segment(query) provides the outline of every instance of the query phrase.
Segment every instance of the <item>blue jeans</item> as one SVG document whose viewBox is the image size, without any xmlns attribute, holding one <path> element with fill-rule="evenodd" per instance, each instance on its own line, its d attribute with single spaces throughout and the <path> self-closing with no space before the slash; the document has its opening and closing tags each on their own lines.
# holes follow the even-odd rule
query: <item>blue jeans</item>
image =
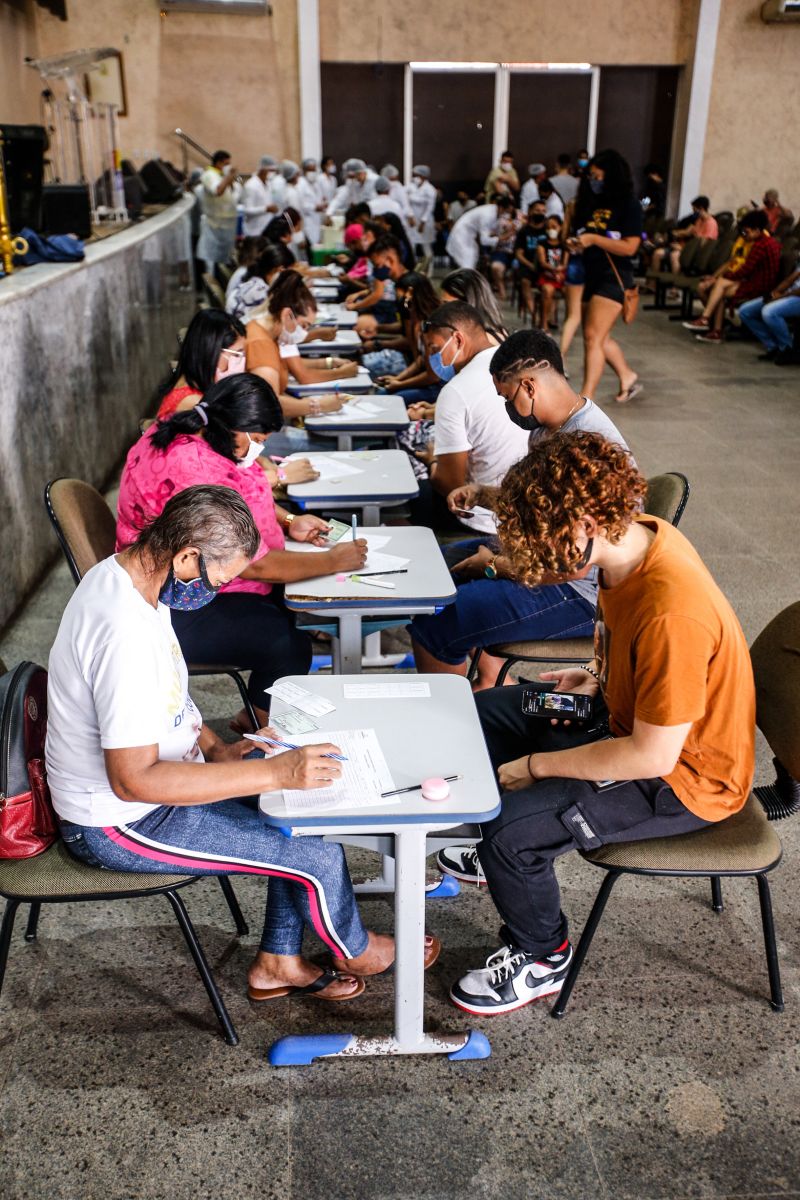
<svg viewBox="0 0 800 1200">
<path fill-rule="evenodd" d="M 232 800 L 193 806 L 160 806 L 140 820 L 124 826 L 101 828 L 61 822 L 61 833 L 69 852 L 82 861 L 112 870 L 190 875 L 251 874 L 269 876 L 264 924 L 260 947 L 265 952 L 281 955 L 300 955 L 305 926 L 313 930 L 336 957 L 354 957 L 366 950 L 368 938 L 359 915 L 342 847 L 315 836 L 288 837 L 262 820 L 252 801 Z"/>
<path fill-rule="evenodd" d="M 791 349 L 793 344 L 793 335 L 787 324 L 787 319 L 800 319 L 800 293 L 765 302 L 762 298 L 753 299 L 741 305 L 738 311 L 742 321 L 769 351 Z"/>
<path fill-rule="evenodd" d="M 440 383 L 419 387 L 399 390 L 395 394 L 400 396 L 407 407 L 419 402 L 435 403 L 437 399 L 442 386 L 444 386 Z"/>
<path fill-rule="evenodd" d="M 455 600 L 439 614 L 416 617 L 408 627 L 413 640 L 439 661 L 451 665 L 462 665 L 471 650 L 509 641 L 550 640 L 590 636 L 594 628 L 595 607 L 567 585 L 544 585 L 532 588 L 505 579 L 465 581 L 459 584 Z M 451 567 L 477 551 L 479 546 L 492 543 L 491 537 L 455 543 L 445 548 L 445 559 Z"/>
<path fill-rule="evenodd" d="M 400 351 L 390 348 L 386 348 L 364 354 L 362 358 L 362 363 L 368 370 L 372 378 L 376 379 L 384 375 L 395 375 L 405 370 L 408 364 L 405 357 Z"/>
</svg>

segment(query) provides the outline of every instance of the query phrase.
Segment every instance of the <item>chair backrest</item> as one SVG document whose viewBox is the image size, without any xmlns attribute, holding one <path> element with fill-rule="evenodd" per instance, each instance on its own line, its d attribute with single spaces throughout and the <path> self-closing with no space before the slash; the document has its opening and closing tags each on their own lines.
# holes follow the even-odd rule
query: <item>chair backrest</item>
<svg viewBox="0 0 800 1200">
<path fill-rule="evenodd" d="M 800 602 L 796 602 L 783 610 L 768 624 L 754 642 L 751 651 L 756 687 L 757 723 L 778 760 L 794 779 L 800 780 Z"/>
<path fill-rule="evenodd" d="M 734 215 L 732 211 L 728 210 L 723 210 L 713 215 L 717 222 L 719 235 L 721 238 L 730 230 L 734 222 Z"/>
<path fill-rule="evenodd" d="M 719 238 L 714 244 L 714 251 L 711 256 L 708 266 L 709 273 L 712 273 L 720 267 L 730 258 L 731 252 L 735 239 L 735 232 L 731 231 L 724 236 Z"/>
<path fill-rule="evenodd" d="M 205 292 L 211 306 L 223 309 L 225 308 L 225 294 L 219 283 L 214 276 L 207 272 L 202 274 L 202 280 Z"/>
<path fill-rule="evenodd" d="M 793 237 L 787 239 L 783 244 L 779 264 L 778 280 L 781 281 L 786 278 L 796 270 L 798 265 L 798 243 Z"/>
<path fill-rule="evenodd" d="M 648 479 L 645 506 L 646 513 L 660 518 L 677 527 L 685 509 L 690 491 L 690 486 L 685 476 L 678 472 L 667 472 Z"/>
<path fill-rule="evenodd" d="M 48 513 L 74 579 L 77 585 L 91 567 L 114 553 L 116 537 L 116 523 L 112 512 L 102 495 L 92 486 L 80 480 L 63 478 L 50 482 L 45 489 L 45 502 Z"/>
<path fill-rule="evenodd" d="M 706 274 L 709 265 L 714 255 L 717 248 L 717 239 L 702 239 L 702 244 L 693 260 L 691 273 L 694 275 L 702 275 Z"/>
<path fill-rule="evenodd" d="M 696 237 L 690 237 L 681 251 L 679 259 L 680 270 L 685 274 L 690 273 L 694 262 L 703 244 L 703 239 Z"/>
</svg>

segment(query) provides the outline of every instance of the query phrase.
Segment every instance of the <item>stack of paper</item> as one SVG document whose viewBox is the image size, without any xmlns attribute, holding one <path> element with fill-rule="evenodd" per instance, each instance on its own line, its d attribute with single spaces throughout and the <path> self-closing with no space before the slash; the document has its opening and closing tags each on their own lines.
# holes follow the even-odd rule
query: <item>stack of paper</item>
<svg viewBox="0 0 800 1200">
<path fill-rule="evenodd" d="M 347 760 L 340 764 L 342 772 L 341 777 L 329 786 L 305 790 L 297 789 L 283 789 L 283 797 L 287 812 L 301 814 L 339 808 L 350 810 L 399 802 L 399 797 L 383 798 L 380 793 L 393 790 L 394 782 L 374 729 L 321 731 L 293 736 L 295 746 L 306 746 L 328 742 L 336 746 Z"/>
</svg>

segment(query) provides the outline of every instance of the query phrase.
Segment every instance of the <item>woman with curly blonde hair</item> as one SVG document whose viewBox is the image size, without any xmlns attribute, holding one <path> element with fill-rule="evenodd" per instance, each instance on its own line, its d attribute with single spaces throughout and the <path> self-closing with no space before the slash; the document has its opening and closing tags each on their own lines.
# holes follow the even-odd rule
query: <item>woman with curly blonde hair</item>
<svg viewBox="0 0 800 1200">
<path fill-rule="evenodd" d="M 476 697 L 484 733 L 504 796 L 501 814 L 483 827 L 477 857 L 502 920 L 503 947 L 452 986 L 451 1000 L 466 1011 L 481 1015 L 505 1013 L 560 990 L 573 958 L 553 861 L 571 849 L 685 833 L 727 818 L 745 805 L 754 771 L 755 696 L 748 648 L 734 612 L 689 542 L 669 523 L 639 512 L 647 485 L 624 450 L 594 433 L 561 434 L 542 439 L 505 477 L 497 504 L 501 547 L 520 580 L 532 586 L 555 575 L 566 580 L 593 564 L 600 572 L 594 660 L 584 667 L 542 673 L 543 689 L 557 692 L 542 719 L 523 712 L 523 695 L 531 685 L 486 690 Z M 592 698 L 591 717 L 579 723 L 569 720 L 575 694 Z"/>
</svg>

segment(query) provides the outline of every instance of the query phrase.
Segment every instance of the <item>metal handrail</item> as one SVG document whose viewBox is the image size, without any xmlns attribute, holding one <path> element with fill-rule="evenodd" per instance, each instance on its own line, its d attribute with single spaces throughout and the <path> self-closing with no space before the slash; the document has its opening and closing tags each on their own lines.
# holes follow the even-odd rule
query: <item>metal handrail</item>
<svg viewBox="0 0 800 1200">
<path fill-rule="evenodd" d="M 176 128 L 172 133 L 182 141 L 182 151 L 183 169 L 184 175 L 188 176 L 189 172 L 188 159 L 188 151 L 187 147 L 190 146 L 201 155 L 205 158 L 210 161 L 213 154 L 180 128 Z"/>
</svg>

